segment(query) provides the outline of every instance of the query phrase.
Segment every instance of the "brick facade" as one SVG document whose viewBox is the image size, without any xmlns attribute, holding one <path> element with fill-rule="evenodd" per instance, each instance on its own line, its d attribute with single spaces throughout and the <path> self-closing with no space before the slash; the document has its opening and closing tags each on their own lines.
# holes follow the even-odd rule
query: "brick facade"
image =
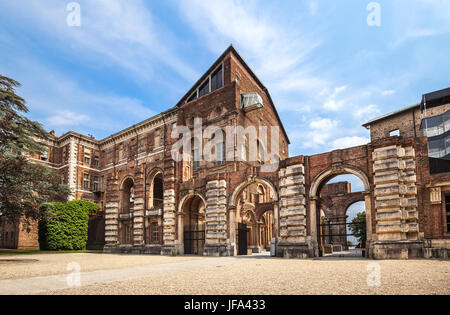
<svg viewBox="0 0 450 315">
<path fill-rule="evenodd" d="M 424 113 L 415 108 L 371 122 L 365 126 L 370 128 L 372 141 L 367 145 L 310 156 L 289 157 L 289 140 L 268 91 L 236 51 L 230 46 L 174 108 L 101 140 L 72 132 L 48 140 L 48 156 L 32 157 L 34 162 L 43 163 L 56 170 L 72 190 L 71 199 L 84 199 L 99 203 L 103 209 L 105 225 L 105 252 L 114 252 L 180 255 L 190 251 L 200 254 L 216 256 L 236 255 L 239 251 L 241 233 L 237 227 L 246 224 L 248 250 L 254 252 L 267 248 L 272 237 L 276 238 L 277 256 L 292 257 L 316 257 L 322 252 L 318 240 L 318 226 L 321 208 L 333 209 L 335 203 L 348 204 L 357 201 L 365 201 L 367 228 L 367 256 L 378 258 L 404 258 L 433 255 L 433 246 L 445 247 L 450 236 L 445 230 L 446 222 L 444 199 L 450 191 L 450 172 L 433 176 L 429 174 L 427 140 L 419 129 L 423 117 L 444 112 L 450 105 L 446 104 Z M 260 126 L 279 126 L 279 168 L 269 171 L 264 167 L 277 160 L 273 155 L 269 160 L 259 156 L 257 162 L 240 161 L 242 148 L 248 154 L 254 140 L 247 140 L 240 146 L 234 135 L 223 139 L 233 145 L 222 154 L 233 157 L 233 161 L 193 161 L 196 152 L 182 152 L 191 158 L 178 162 L 173 159 L 171 150 L 178 139 L 171 136 L 177 126 L 184 126 L 194 132 L 197 118 L 202 118 L 202 133 L 210 126 L 220 127 L 253 126 L 258 130 L 256 141 L 261 142 Z M 341 174 L 354 174 L 364 183 L 364 192 L 333 200 L 320 193 L 329 179 Z M 254 108 L 241 107 L 241 98 L 248 93 L 257 93 L 262 104 Z M 270 151 L 272 137 L 268 137 L 265 152 Z M 400 129 L 400 136 L 392 137 L 390 131 Z"/>
</svg>

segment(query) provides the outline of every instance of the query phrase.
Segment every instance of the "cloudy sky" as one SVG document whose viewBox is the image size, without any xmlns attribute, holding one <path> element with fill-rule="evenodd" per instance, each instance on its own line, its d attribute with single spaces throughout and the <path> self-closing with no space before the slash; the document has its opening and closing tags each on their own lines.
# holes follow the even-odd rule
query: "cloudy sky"
<svg viewBox="0 0 450 315">
<path fill-rule="evenodd" d="M 367 143 L 370 134 L 360 125 L 371 118 L 419 102 L 422 94 L 450 86 L 450 70 L 448 54 L 450 50 L 450 0 L 395 0 L 377 1 L 381 9 L 380 26 L 370 26 L 367 21 L 369 1 L 361 0 L 291 0 L 275 1 L 239 0 L 168 0 L 164 1 L 118 0 L 78 0 L 81 10 L 81 27 L 71 27 L 67 22 L 69 0 L 0 0 L 0 72 L 21 82 L 24 86 L 18 91 L 28 102 L 30 109 L 29 117 L 41 122 L 47 130 L 55 129 L 57 136 L 71 129 L 100 139 L 173 106 L 229 45 L 233 44 L 270 91 L 292 143 L 290 149 L 291 155 L 316 153 Z"/>
</svg>

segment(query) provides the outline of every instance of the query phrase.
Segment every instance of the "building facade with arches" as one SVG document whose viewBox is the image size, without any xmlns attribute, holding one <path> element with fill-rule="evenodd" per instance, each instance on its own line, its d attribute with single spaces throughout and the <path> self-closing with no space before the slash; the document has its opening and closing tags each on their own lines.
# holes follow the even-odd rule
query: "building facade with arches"
<svg viewBox="0 0 450 315">
<path fill-rule="evenodd" d="M 448 127 L 449 93 L 430 96 L 435 102 L 440 95 L 441 101 L 425 113 L 420 104 L 370 121 L 364 126 L 371 129 L 371 142 L 365 145 L 309 156 L 288 156 L 290 143 L 268 90 L 231 45 L 182 98 L 175 107 L 101 140 L 70 132 L 59 138 L 52 138 L 44 163 L 60 172 L 73 191 L 72 198 L 92 200 L 102 205 L 105 234 L 103 251 L 140 254 L 231 256 L 266 251 L 272 243 L 276 243 L 276 255 L 280 257 L 297 258 L 319 257 L 323 252 L 320 237 L 321 208 L 332 208 L 335 201 L 321 198 L 321 191 L 330 179 L 348 173 L 359 178 L 365 188 L 362 192 L 341 200 L 342 204 L 363 200 L 366 214 L 366 256 L 372 258 L 401 258 L 446 256 L 450 247 L 450 168 L 446 162 L 431 160 L 427 134 L 420 127 L 421 121 L 440 116 L 444 130 Z M 273 137 L 264 138 L 258 130 L 255 139 L 249 136 L 240 144 L 234 135 L 227 135 L 211 149 L 216 160 L 200 160 L 196 142 L 204 142 L 192 139 L 192 150 L 180 153 L 186 158 L 175 160 L 172 149 L 179 139 L 173 135 L 179 125 L 194 131 L 197 118 L 202 118 L 202 132 L 212 125 L 224 130 L 228 127 L 278 126 L 279 151 L 268 159 Z M 251 146 L 261 142 L 266 144 L 258 147 L 255 161 L 246 161 Z M 400 129 L 399 135 L 391 135 L 388 131 Z M 401 120 L 397 117 L 411 114 L 411 118 Z M 441 137 L 450 143 L 446 130 Z M 232 143 L 231 147 L 220 145 L 225 142 Z"/>
</svg>

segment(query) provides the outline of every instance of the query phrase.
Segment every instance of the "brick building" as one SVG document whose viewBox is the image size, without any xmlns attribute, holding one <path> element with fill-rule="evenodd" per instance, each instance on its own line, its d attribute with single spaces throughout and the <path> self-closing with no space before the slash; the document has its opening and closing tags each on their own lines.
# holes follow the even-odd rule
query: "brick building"
<svg viewBox="0 0 450 315">
<path fill-rule="evenodd" d="M 448 91 L 441 91 L 427 95 L 422 103 L 373 120 L 364 125 L 371 130 L 371 142 L 367 145 L 310 156 L 289 157 L 289 141 L 269 92 L 231 45 L 173 108 L 101 140 L 73 132 L 46 140 L 50 150 L 39 157 L 32 157 L 33 161 L 44 163 L 60 173 L 63 181 L 72 189 L 71 199 L 84 199 L 96 202 L 103 208 L 104 252 L 143 253 L 174 255 L 191 254 L 219 256 L 245 254 L 267 249 L 272 238 L 276 238 L 276 256 L 293 257 L 315 257 L 322 253 L 319 224 L 321 208 L 333 207 L 321 192 L 326 183 L 339 174 L 354 174 L 364 183 L 364 192 L 352 197 L 365 202 L 367 228 L 366 253 L 369 258 L 401 258 L 446 255 L 450 240 L 450 169 L 447 165 L 449 148 Z M 185 132 L 193 132 L 195 138 L 187 140 L 192 149 L 172 152 L 179 139 L 181 126 Z M 217 130 L 240 127 L 254 127 L 256 134 L 235 132 L 219 138 Z M 203 159 L 200 148 L 209 140 L 217 140 L 209 149 L 215 159 Z M 444 138 L 445 155 L 437 148 L 442 142 Z M 199 117 L 201 121 L 200 135 L 196 134 Z M 248 159 L 256 149 L 256 159 Z M 272 131 L 271 126 L 278 126 L 278 132 Z M 264 127 L 269 128 L 269 134 L 264 134 Z M 96 239 L 98 247 L 103 240 Z"/>
</svg>

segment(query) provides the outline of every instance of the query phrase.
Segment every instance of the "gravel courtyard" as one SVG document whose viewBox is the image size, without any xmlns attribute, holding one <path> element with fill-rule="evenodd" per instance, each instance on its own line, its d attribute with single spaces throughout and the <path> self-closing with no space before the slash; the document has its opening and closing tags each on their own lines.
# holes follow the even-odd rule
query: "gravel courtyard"
<svg viewBox="0 0 450 315">
<path fill-rule="evenodd" d="M 55 254 L 51 255 L 6 256 L 0 257 L 0 294 L 196 294 L 239 294 L 263 295 L 280 294 L 450 294 L 450 261 L 433 260 L 385 261 L 377 261 L 361 259 L 325 259 L 291 260 L 256 256 L 248 257 L 226 257 L 222 258 L 146 256 L 99 254 Z M 66 268 L 71 262 L 80 266 L 80 287 L 68 287 L 65 282 L 70 270 Z M 22 259 L 25 261 L 7 261 Z"/>
</svg>

